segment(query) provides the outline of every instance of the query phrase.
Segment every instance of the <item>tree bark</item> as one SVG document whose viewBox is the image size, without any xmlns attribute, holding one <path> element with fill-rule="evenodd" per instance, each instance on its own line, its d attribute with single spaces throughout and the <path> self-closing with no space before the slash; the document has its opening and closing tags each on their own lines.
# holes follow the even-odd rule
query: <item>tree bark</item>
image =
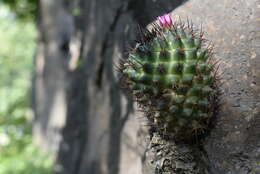
<svg viewBox="0 0 260 174">
<path fill-rule="evenodd" d="M 260 173 L 260 70 L 260 22 L 260 4 L 259 0 L 236 1 L 224 0 L 214 1 L 200 0 L 178 1 L 166 0 L 162 1 L 150 0 L 59 0 L 40 0 L 39 33 L 38 48 L 35 60 L 35 72 L 33 96 L 33 106 L 35 114 L 34 132 L 36 141 L 48 150 L 57 152 L 57 160 L 54 171 L 58 174 L 145 174 L 164 173 L 169 169 L 171 173 L 182 174 L 249 174 Z M 115 66 L 120 57 L 124 57 L 128 47 L 133 46 L 137 31 L 137 25 L 144 27 L 155 20 L 157 16 L 172 11 L 172 15 L 178 15 L 185 20 L 187 16 L 193 21 L 194 25 L 199 27 L 202 22 L 208 39 L 215 43 L 215 59 L 221 62 L 219 71 L 223 73 L 221 83 L 221 106 L 213 127 L 206 138 L 197 145 L 179 144 L 173 141 L 155 140 L 157 135 L 150 135 L 144 125 L 146 121 L 126 93 L 120 89 Z M 169 151 L 160 158 L 157 153 L 158 143 L 163 144 L 160 150 Z M 155 159 L 161 163 L 150 164 Z M 165 171 L 158 170 L 159 165 Z"/>
</svg>

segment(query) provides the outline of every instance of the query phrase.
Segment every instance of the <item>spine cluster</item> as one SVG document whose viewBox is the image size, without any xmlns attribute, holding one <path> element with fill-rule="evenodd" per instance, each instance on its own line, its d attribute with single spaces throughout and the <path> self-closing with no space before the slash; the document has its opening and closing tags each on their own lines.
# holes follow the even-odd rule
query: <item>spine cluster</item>
<svg viewBox="0 0 260 174">
<path fill-rule="evenodd" d="M 122 77 L 122 81 L 131 93 L 145 114 L 152 128 L 161 134 L 182 138 L 190 137 L 202 132 L 208 127 L 209 121 L 212 117 L 214 113 L 214 108 L 217 92 L 215 83 L 216 79 L 216 65 L 212 60 L 212 48 L 204 38 L 202 30 L 196 30 L 191 22 L 187 20 L 186 24 L 179 19 L 173 22 L 171 15 L 167 14 L 158 18 L 159 23 L 153 23 L 151 29 L 142 31 L 140 38 L 135 48 L 130 51 L 128 56 L 120 64 L 120 70 Z"/>
</svg>

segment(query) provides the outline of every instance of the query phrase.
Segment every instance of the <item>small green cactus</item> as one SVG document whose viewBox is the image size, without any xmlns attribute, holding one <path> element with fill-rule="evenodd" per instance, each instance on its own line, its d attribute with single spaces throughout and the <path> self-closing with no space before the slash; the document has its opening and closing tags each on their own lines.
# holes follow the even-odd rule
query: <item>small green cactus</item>
<svg viewBox="0 0 260 174">
<path fill-rule="evenodd" d="M 215 86 L 215 67 L 210 59 L 213 47 L 205 46 L 206 41 L 203 37 L 203 32 L 195 31 L 192 24 L 188 20 L 186 25 L 180 20 L 177 22 L 172 22 L 172 18 L 170 14 L 166 15 L 159 17 L 159 24 L 154 23 L 149 31 L 143 32 L 140 41 L 133 50 L 131 50 L 127 58 L 123 60 L 120 67 L 120 71 L 123 76 L 123 81 L 134 96 L 147 117 L 150 123 L 160 134 L 167 135 L 172 135 L 183 138 L 192 136 L 207 128 L 210 118 L 212 118 L 214 111 L 214 103 L 216 91 Z"/>
</svg>

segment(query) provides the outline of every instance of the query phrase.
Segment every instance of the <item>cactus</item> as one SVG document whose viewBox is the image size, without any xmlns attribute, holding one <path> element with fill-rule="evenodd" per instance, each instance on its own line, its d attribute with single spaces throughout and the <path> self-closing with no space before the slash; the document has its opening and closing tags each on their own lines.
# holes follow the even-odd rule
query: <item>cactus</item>
<svg viewBox="0 0 260 174">
<path fill-rule="evenodd" d="M 120 67 L 120 71 L 123 76 L 122 80 L 136 100 L 144 112 L 151 126 L 158 132 L 163 135 L 173 135 L 174 137 L 185 138 L 193 136 L 208 128 L 209 122 L 214 113 L 215 96 L 217 91 L 215 88 L 216 73 L 216 67 L 211 58 L 212 52 L 212 48 L 204 38 L 202 31 L 195 30 L 190 20 L 185 25 L 180 19 L 174 23 L 170 14 L 167 14 L 158 18 L 159 23 L 153 23 L 151 29 L 143 31 L 135 48 L 130 51 L 128 57 L 121 62 Z"/>
</svg>

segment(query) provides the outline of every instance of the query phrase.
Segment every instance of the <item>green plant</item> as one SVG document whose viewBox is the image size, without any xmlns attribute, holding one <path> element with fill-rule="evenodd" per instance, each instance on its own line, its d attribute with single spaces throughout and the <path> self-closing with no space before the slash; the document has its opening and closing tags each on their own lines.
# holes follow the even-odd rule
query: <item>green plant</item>
<svg viewBox="0 0 260 174">
<path fill-rule="evenodd" d="M 143 110 L 153 128 L 162 135 L 169 135 L 181 138 L 187 138 L 196 135 L 204 130 L 208 127 L 209 121 L 212 117 L 214 112 L 214 106 L 216 94 L 215 83 L 215 75 L 216 69 L 211 59 L 212 47 L 206 44 L 202 31 L 196 31 L 189 20 L 186 25 L 180 20 L 173 23 L 171 15 L 167 14 L 158 18 L 160 24 L 154 23 L 150 30 L 142 31 L 140 40 L 134 49 L 130 51 L 129 56 L 121 62 L 120 71 L 122 74 L 122 80 L 127 87 L 131 92 L 138 103 Z"/>
<path fill-rule="evenodd" d="M 30 20 L 35 18 L 37 11 L 37 5 L 38 1 L 36 0 L 0 0 L 0 3 L 4 4 L 9 7 L 11 11 L 15 13 L 16 17 L 20 19 L 28 19 Z"/>
<path fill-rule="evenodd" d="M 32 117 L 30 109 L 29 96 L 29 91 L 31 83 L 31 74 L 33 66 L 33 57 L 36 45 L 35 46 L 36 30 L 34 24 L 28 20 L 21 20 L 16 18 L 7 6 L 0 5 L 0 34 L 0 46 L 1 44 L 0 54 L 0 122 L 0 174 L 48 174 L 52 173 L 52 159 L 39 150 L 33 143 L 32 140 L 31 123 Z"/>
</svg>

